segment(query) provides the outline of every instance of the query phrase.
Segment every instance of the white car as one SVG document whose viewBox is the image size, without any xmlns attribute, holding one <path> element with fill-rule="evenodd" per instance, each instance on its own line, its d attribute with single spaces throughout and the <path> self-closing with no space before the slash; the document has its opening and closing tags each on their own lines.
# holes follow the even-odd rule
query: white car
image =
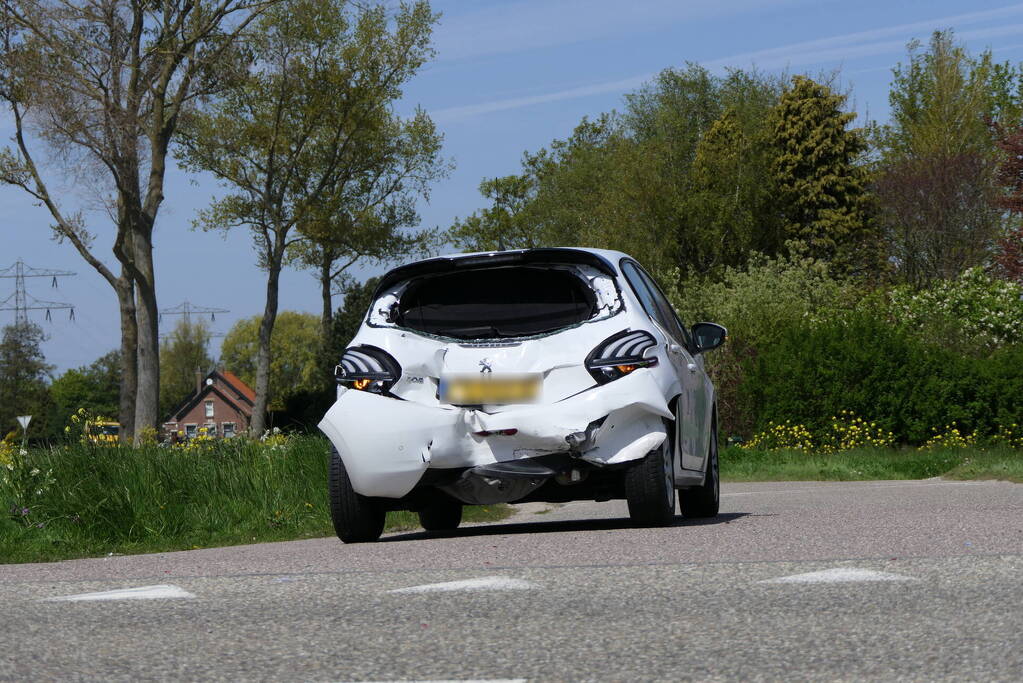
<svg viewBox="0 0 1023 683">
<path fill-rule="evenodd" d="M 452 530 L 460 524 L 463 504 L 626 499 L 631 519 L 641 525 L 666 525 L 674 520 L 676 492 L 685 517 L 715 517 L 719 503 L 715 389 L 705 373 L 702 354 L 724 343 L 727 330 L 710 322 L 684 326 L 654 281 L 633 258 L 620 252 L 577 248 L 549 248 L 438 257 L 399 267 L 383 275 L 364 323 L 337 365 L 338 398 L 318 426 L 333 444 L 328 493 L 336 532 L 344 542 L 373 541 L 381 535 L 386 510 L 415 510 L 427 531 Z"/>
</svg>

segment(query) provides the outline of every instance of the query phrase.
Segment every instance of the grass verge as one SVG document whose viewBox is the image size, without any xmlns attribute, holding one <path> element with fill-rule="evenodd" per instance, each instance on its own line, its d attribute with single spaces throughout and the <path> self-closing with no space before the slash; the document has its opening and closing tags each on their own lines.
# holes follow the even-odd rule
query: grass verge
<svg viewBox="0 0 1023 683">
<path fill-rule="evenodd" d="M 927 450 L 863 448 L 832 454 L 810 454 L 796 450 L 768 451 L 748 451 L 735 446 L 721 451 L 720 464 L 723 481 L 773 481 L 921 479 L 939 476 L 960 479 L 1001 479 L 1023 483 L 1023 451 L 1007 448 L 952 448 Z"/>
<path fill-rule="evenodd" d="M 327 504 L 327 441 L 317 437 L 300 437 L 269 445 L 239 439 L 191 451 L 161 448 L 124 449 L 81 444 L 55 449 L 34 449 L 0 472 L 0 563 L 48 561 L 81 557 L 152 552 L 329 536 L 334 534 Z M 506 506 L 467 506 L 463 518 L 466 522 L 500 520 L 510 513 Z M 419 523 L 414 513 L 388 513 L 388 530 L 415 529 Z"/>
</svg>

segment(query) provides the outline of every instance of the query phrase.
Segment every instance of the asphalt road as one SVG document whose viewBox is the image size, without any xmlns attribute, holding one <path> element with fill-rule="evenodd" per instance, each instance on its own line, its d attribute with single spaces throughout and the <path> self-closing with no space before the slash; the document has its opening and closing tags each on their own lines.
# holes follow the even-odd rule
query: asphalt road
<svg viewBox="0 0 1023 683">
<path fill-rule="evenodd" d="M 528 506 L 508 522 L 468 528 L 446 537 L 396 533 L 375 544 L 346 546 L 328 539 L 34 565 L 0 565 L 0 680 L 262 680 L 335 681 L 434 680 L 1023 680 L 1023 484 L 929 481 L 909 482 L 732 484 L 725 487 L 720 518 L 659 529 L 630 529 L 621 503 Z M 126 595 L 70 596 L 121 589 L 143 589 Z"/>
</svg>

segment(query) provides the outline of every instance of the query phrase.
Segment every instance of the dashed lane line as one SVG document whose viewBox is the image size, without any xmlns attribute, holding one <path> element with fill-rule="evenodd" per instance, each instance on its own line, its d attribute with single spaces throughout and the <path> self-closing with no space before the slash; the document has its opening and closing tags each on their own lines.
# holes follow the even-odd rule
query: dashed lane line
<svg viewBox="0 0 1023 683">
<path fill-rule="evenodd" d="M 834 568 L 826 570 L 804 573 L 760 581 L 756 583 L 767 584 L 797 584 L 830 583 L 877 582 L 888 581 L 915 581 L 915 578 L 901 575 L 859 568 Z"/>
<path fill-rule="evenodd" d="M 177 586 L 171 585 L 153 585 L 140 587 L 54 597 L 45 599 L 45 601 L 65 601 L 70 602 L 93 601 L 133 600 L 172 599 L 195 598 L 196 596 Z"/>
<path fill-rule="evenodd" d="M 496 576 L 428 584 L 390 590 L 389 593 L 403 594 L 416 593 L 470 591 L 493 591 L 526 590 L 541 588 L 539 585 L 525 580 Z"/>
</svg>

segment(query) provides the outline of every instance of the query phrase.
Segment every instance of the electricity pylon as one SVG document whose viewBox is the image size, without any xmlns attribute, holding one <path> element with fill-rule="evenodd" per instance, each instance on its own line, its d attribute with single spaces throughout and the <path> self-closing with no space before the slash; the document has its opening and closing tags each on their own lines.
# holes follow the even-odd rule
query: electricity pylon
<svg viewBox="0 0 1023 683">
<path fill-rule="evenodd" d="M 160 315 L 161 321 L 163 315 L 183 315 L 185 322 L 191 322 L 191 315 L 196 314 L 201 315 L 210 314 L 210 319 L 215 322 L 217 313 L 229 313 L 229 309 L 199 306 L 192 304 L 186 300 L 181 304 L 174 307 L 161 310 Z M 223 333 L 211 333 L 210 337 L 224 337 Z"/>
<path fill-rule="evenodd" d="M 28 266 L 19 258 L 14 264 L 0 271 L 0 278 L 15 278 L 15 292 L 0 302 L 0 311 L 15 311 L 15 324 L 19 326 L 28 324 L 28 310 L 45 310 L 45 320 L 52 321 L 51 310 L 70 310 L 70 320 L 74 320 L 74 305 L 61 302 L 56 302 L 37 299 L 26 292 L 25 278 L 38 277 L 52 277 L 52 287 L 57 288 L 57 277 L 76 276 L 75 272 L 46 269 L 39 269 Z M 9 305 L 13 298 L 13 305 Z"/>
</svg>

